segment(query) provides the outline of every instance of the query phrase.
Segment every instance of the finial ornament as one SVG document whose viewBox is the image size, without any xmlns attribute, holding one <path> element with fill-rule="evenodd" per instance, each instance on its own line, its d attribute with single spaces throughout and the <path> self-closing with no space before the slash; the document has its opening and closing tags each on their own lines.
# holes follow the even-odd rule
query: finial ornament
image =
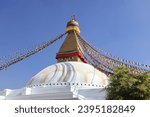
<svg viewBox="0 0 150 117">
<path fill-rule="evenodd" d="M 72 17 L 71 15 L 71 20 L 72 20 L 76 21 L 75 16 L 74 14 Z"/>
<path fill-rule="evenodd" d="M 69 32 L 74 30 L 75 31 L 79 34 L 80 32 L 79 25 L 75 18 L 75 15 L 73 15 L 72 17 L 71 15 L 71 20 L 67 23 L 66 32 Z"/>
</svg>

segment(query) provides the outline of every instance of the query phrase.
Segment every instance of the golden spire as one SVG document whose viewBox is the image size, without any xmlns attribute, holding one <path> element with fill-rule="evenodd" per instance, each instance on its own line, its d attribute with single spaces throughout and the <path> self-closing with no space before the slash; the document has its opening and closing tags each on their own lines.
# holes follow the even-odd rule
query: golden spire
<svg viewBox="0 0 150 117">
<path fill-rule="evenodd" d="M 67 24 L 66 31 L 68 34 L 65 40 L 61 46 L 58 53 L 57 52 L 56 58 L 58 61 L 59 62 L 73 61 L 82 62 L 87 62 L 87 61 L 83 54 L 83 51 L 79 43 L 77 35 L 78 34 L 80 33 L 79 26 L 79 25 L 74 16 L 72 16 L 70 21 Z"/>
</svg>

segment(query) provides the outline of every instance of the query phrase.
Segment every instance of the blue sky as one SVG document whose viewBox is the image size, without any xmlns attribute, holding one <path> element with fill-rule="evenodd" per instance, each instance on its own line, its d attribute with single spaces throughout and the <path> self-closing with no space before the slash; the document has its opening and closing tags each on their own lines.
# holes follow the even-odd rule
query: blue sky
<svg viewBox="0 0 150 117">
<path fill-rule="evenodd" d="M 71 15 L 75 15 L 80 24 L 81 34 L 87 41 L 93 43 L 97 47 L 102 49 L 114 55 L 131 60 L 147 64 L 150 64 L 150 54 L 149 52 L 150 48 L 149 43 L 150 45 L 150 1 L 148 0 L 0 0 L 0 57 L 12 55 L 18 51 L 31 47 L 44 41 L 47 41 L 54 38 L 65 31 L 66 24 L 69 19 Z M 28 58 L 25 60 L 18 63 L 3 71 L 0 71 L 0 89 L 10 88 L 14 89 L 24 87 L 26 83 L 30 78 L 41 70 L 48 66 L 56 63 L 55 56 L 63 40 L 57 42 L 41 52 Z"/>
</svg>

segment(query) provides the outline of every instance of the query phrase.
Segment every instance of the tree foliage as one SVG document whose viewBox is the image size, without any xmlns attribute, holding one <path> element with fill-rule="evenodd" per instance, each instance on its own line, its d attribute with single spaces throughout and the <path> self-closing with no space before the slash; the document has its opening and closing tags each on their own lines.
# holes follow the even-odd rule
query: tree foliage
<svg viewBox="0 0 150 117">
<path fill-rule="evenodd" d="M 107 92 L 107 99 L 112 100 L 146 100 L 150 99 L 150 82 L 149 77 L 150 79 L 150 74 L 131 74 L 127 68 L 121 67 L 119 67 L 114 70 L 114 76 L 113 74 L 110 78 L 110 81 L 109 85 L 106 90 Z"/>
</svg>

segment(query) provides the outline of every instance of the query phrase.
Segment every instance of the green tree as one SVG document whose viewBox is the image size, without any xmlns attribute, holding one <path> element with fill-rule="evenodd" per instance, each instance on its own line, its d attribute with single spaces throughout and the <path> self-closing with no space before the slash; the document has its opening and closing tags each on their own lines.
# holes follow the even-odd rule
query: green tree
<svg viewBox="0 0 150 117">
<path fill-rule="evenodd" d="M 107 92 L 107 99 L 110 100 L 146 100 L 150 99 L 150 79 L 149 81 L 150 75 L 148 74 L 131 74 L 128 69 L 129 68 L 119 67 L 114 70 L 114 76 L 113 74 L 110 78 L 109 85 L 106 90 Z"/>
</svg>

